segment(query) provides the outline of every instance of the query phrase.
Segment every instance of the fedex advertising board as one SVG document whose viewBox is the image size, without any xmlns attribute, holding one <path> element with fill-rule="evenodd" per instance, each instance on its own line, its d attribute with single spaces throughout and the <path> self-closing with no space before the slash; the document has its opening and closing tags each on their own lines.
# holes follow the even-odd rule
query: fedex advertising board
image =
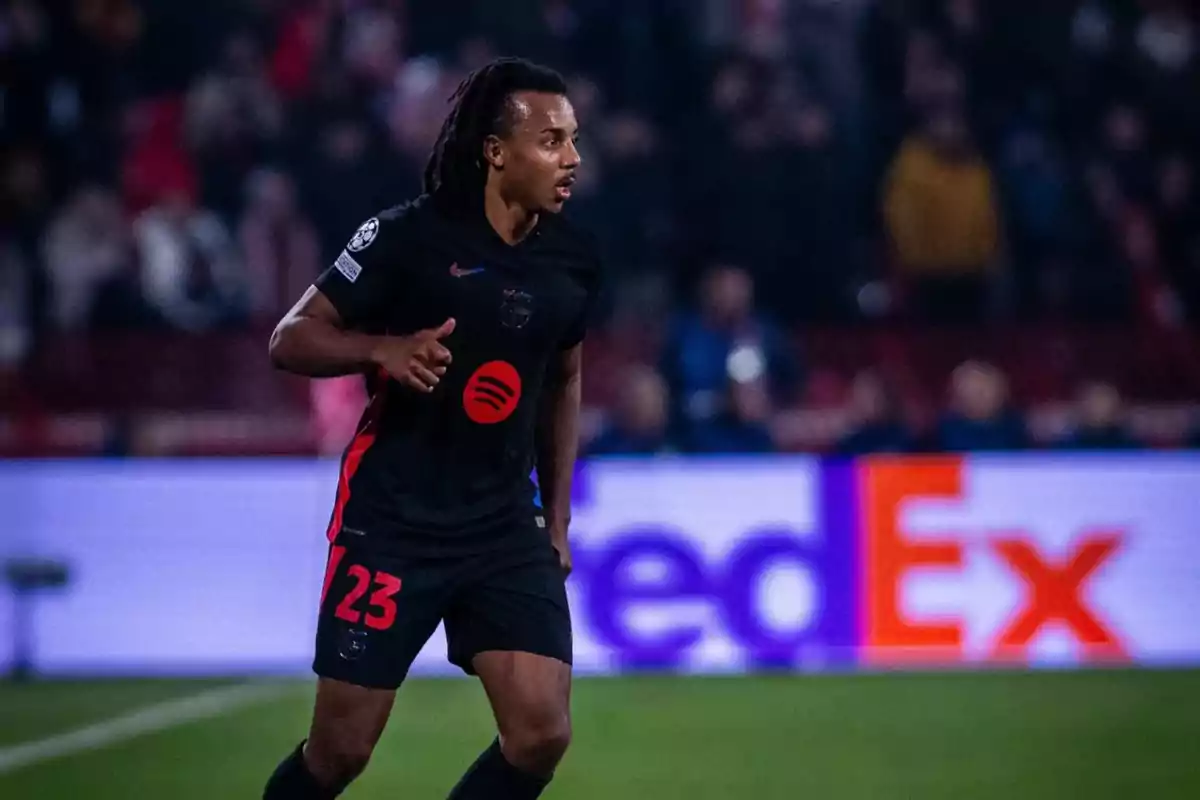
<svg viewBox="0 0 1200 800">
<path fill-rule="evenodd" d="M 763 667 L 801 668 L 852 663 L 858 632 L 859 607 L 854 544 L 848 505 L 827 490 L 838 487 L 813 459 L 764 460 L 612 461 L 589 465 L 577 478 L 573 528 L 575 574 L 569 584 L 576 630 L 578 661 L 600 668 L 660 667 L 686 671 L 724 672 Z"/>
<path fill-rule="evenodd" d="M 646 668 L 694 672 L 908 666 L 930 664 L 1200 663 L 1200 632 L 1190 608 L 1200 600 L 1200 540 L 1191 529 L 1200 512 L 1200 458 L 1160 456 L 1098 457 L 991 457 L 866 461 L 841 464 L 793 457 L 593 462 L 578 475 L 572 532 L 576 570 L 568 583 L 574 619 L 576 665 L 584 674 Z M 338 465 L 321 460 L 9 464 L 0 469 L 0 497 L 7 508 L 0 557 L 22 554 L 63 558 L 72 569 L 71 587 L 34 600 L 35 665 L 46 673 L 198 673 L 240 671 L 302 672 L 309 662 L 326 554 L 324 536 Z M 440 630 L 418 658 L 414 673 L 450 673 Z M 11 596 L 0 601 L 0 667 L 11 659 Z"/>
<path fill-rule="evenodd" d="M 1163 663 L 1200 661 L 1200 626 L 1194 622 L 1200 596 L 1200 463 L 1190 458 L 1145 456 L 1032 458 L 995 456 L 915 461 L 868 461 L 857 470 L 864 597 L 863 662 L 900 665 L 911 661 L 1053 663 L 1142 661 Z"/>
</svg>

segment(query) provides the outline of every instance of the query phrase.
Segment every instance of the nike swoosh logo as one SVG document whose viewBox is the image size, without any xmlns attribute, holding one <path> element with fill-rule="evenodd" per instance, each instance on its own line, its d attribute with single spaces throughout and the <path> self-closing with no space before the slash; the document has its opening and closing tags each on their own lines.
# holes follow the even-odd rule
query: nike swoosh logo
<svg viewBox="0 0 1200 800">
<path fill-rule="evenodd" d="M 449 271 L 452 276 L 458 278 L 469 276 L 484 271 L 484 267 L 479 267 L 471 269 L 462 269 L 456 263 L 451 265 Z"/>
</svg>

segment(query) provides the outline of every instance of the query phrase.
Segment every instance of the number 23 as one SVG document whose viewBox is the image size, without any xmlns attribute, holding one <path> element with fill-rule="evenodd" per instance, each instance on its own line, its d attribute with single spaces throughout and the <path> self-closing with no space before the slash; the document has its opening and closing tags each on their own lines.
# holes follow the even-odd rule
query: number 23
<svg viewBox="0 0 1200 800">
<path fill-rule="evenodd" d="M 386 630 L 394 624 L 397 613 L 397 607 L 393 597 L 401 590 L 402 582 L 400 578 L 379 570 L 373 574 L 364 566 L 354 563 L 347 570 L 347 575 L 355 580 L 355 584 L 338 605 L 335 611 L 335 616 L 347 622 L 356 624 L 363 620 L 363 612 L 354 607 L 371 586 L 373 576 L 376 588 L 369 598 L 370 613 L 365 614 L 365 625 L 377 630 Z M 335 570 L 342 553 L 335 553 L 330 566 Z"/>
</svg>

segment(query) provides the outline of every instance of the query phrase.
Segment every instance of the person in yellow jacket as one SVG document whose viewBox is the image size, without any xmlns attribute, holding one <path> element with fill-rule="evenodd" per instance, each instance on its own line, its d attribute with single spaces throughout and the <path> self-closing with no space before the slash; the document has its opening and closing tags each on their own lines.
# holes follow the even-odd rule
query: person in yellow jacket
<svg viewBox="0 0 1200 800">
<path fill-rule="evenodd" d="M 992 172 L 974 147 L 962 116 L 952 109 L 934 113 L 924 126 L 906 138 L 889 170 L 884 189 L 884 220 L 894 261 L 910 313 L 926 322 L 976 321 L 989 309 L 992 281 L 999 269 L 1001 250 L 1001 221 Z"/>
</svg>

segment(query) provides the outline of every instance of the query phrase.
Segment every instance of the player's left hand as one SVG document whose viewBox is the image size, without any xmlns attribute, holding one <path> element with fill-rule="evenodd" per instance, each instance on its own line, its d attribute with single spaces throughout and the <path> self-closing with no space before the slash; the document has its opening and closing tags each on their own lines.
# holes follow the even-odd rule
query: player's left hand
<svg viewBox="0 0 1200 800">
<path fill-rule="evenodd" d="M 560 566 L 563 570 L 565 575 L 569 575 L 572 570 L 572 557 L 569 542 L 566 535 L 551 535 L 552 544 L 558 554 Z"/>
</svg>

